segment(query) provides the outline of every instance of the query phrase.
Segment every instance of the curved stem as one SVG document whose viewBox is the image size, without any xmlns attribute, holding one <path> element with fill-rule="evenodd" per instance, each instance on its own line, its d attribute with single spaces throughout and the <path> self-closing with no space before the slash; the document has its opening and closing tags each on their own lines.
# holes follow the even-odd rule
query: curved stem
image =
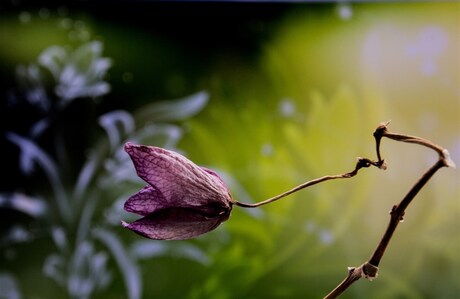
<svg viewBox="0 0 460 299">
<path fill-rule="evenodd" d="M 267 204 L 271 203 L 307 187 L 326 181 L 335 179 L 350 178 L 356 175 L 361 168 L 366 168 L 372 165 L 378 167 L 380 166 L 379 162 L 375 162 L 371 160 L 364 158 L 358 158 L 356 166 L 354 170 L 350 172 L 336 175 L 328 175 L 315 179 L 306 182 L 278 195 L 263 201 L 256 203 L 246 203 L 235 201 L 233 203 L 238 206 L 248 208 L 253 208 L 261 206 Z"/>
<path fill-rule="evenodd" d="M 407 135 L 403 134 L 393 133 L 386 131 L 381 135 L 384 137 L 398 141 L 409 143 L 413 143 L 421 145 L 430 148 L 434 150 L 441 156 L 443 156 L 443 152 L 444 148 L 441 147 L 428 140 L 415 136 Z"/>
</svg>

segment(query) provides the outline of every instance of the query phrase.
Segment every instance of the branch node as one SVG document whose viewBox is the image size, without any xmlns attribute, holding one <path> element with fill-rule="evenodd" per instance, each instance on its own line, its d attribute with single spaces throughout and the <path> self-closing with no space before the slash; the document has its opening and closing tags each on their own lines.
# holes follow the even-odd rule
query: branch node
<svg viewBox="0 0 460 299">
<path fill-rule="evenodd" d="M 386 164 L 382 158 L 381 156 L 380 149 L 380 145 L 382 137 L 388 132 L 388 131 L 387 127 L 390 121 L 388 121 L 380 124 L 376 129 L 373 134 L 374 137 L 376 142 L 376 151 L 378 160 L 375 165 L 384 170 L 386 169 Z"/>
<path fill-rule="evenodd" d="M 384 159 L 382 159 L 382 160 L 375 163 L 375 167 L 376 165 L 379 169 L 383 170 L 386 170 L 387 169 L 387 165 Z"/>
<path fill-rule="evenodd" d="M 398 206 L 397 205 L 393 205 L 393 206 L 389 212 L 390 215 L 393 215 L 395 213 Z"/>
<path fill-rule="evenodd" d="M 405 214 L 405 211 L 398 211 L 399 206 L 395 204 L 389 212 L 392 218 L 398 218 L 397 221 L 402 222 L 404 222 L 404 218 L 403 218 Z"/>
<path fill-rule="evenodd" d="M 373 134 L 375 138 L 379 138 L 383 136 L 388 130 L 387 128 L 390 122 L 391 121 L 386 121 L 388 122 L 383 122 L 379 124 L 379 125 L 376 129 Z"/>
<path fill-rule="evenodd" d="M 362 271 L 361 270 L 361 275 L 362 277 L 367 279 L 370 281 L 374 280 L 373 279 L 377 278 L 379 269 L 378 267 L 371 264 L 369 262 L 365 262 L 361 267 Z"/>
</svg>

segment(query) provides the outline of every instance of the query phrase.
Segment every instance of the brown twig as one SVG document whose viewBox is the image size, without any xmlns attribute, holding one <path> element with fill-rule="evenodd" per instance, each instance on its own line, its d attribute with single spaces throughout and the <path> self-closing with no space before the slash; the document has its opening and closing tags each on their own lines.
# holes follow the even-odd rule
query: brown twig
<svg viewBox="0 0 460 299">
<path fill-rule="evenodd" d="M 386 167 L 385 163 L 380 154 L 380 142 L 383 136 L 397 141 L 413 143 L 419 144 L 430 148 L 436 151 L 439 155 L 438 161 L 426 172 L 422 176 L 409 191 L 399 204 L 394 205 L 390 213 L 390 220 L 386 230 L 376 249 L 368 261 L 356 268 L 349 268 L 347 276 L 342 282 L 327 295 L 323 299 L 329 299 L 336 298 L 352 285 L 356 281 L 363 277 L 371 280 L 377 277 L 380 262 L 393 235 L 398 225 L 403 219 L 406 209 L 418 193 L 438 170 L 443 167 L 456 167 L 450 158 L 447 150 L 437 145 L 430 141 L 414 136 L 392 133 L 389 132 L 387 128 L 388 123 L 380 124 L 374 133 L 376 141 L 376 147 L 378 162 L 382 167 Z"/>
</svg>

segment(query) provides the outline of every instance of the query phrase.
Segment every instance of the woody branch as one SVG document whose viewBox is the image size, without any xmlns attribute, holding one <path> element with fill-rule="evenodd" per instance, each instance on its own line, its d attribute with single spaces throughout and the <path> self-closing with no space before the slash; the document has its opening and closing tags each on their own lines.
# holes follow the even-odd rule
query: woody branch
<svg viewBox="0 0 460 299">
<path fill-rule="evenodd" d="M 419 137 L 401 134 L 392 133 L 387 130 L 388 123 L 384 123 L 379 126 L 374 133 L 376 144 L 377 157 L 378 159 L 377 164 L 386 167 L 380 153 L 380 142 L 383 137 L 402 142 L 413 143 L 428 147 L 438 152 L 439 158 L 435 164 L 424 173 L 421 177 L 411 188 L 402 200 L 396 206 L 395 204 L 390 212 L 390 221 L 384 234 L 369 260 L 358 267 L 349 267 L 347 277 L 323 299 L 329 299 L 336 298 L 352 285 L 356 281 L 363 277 L 371 280 L 377 277 L 379 268 L 378 267 L 390 241 L 398 225 L 403 219 L 406 210 L 415 197 L 418 193 L 438 170 L 443 167 L 456 167 L 450 158 L 447 150 L 439 146 L 428 140 Z"/>
</svg>

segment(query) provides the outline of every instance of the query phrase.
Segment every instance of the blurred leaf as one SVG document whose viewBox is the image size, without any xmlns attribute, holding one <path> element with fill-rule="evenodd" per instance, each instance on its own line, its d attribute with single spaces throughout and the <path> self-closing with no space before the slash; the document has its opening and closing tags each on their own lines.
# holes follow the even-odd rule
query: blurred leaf
<svg viewBox="0 0 460 299">
<path fill-rule="evenodd" d="M 44 67 L 48 69 L 55 79 L 56 83 L 59 79 L 60 74 L 68 56 L 67 51 L 63 47 L 57 46 L 51 46 L 43 51 L 38 58 L 38 62 Z"/>
<path fill-rule="evenodd" d="M 66 280 L 65 265 L 65 261 L 63 257 L 59 254 L 54 253 L 49 255 L 48 255 L 43 265 L 43 274 L 51 278 L 56 282 L 63 287 L 65 286 Z"/>
<path fill-rule="evenodd" d="M 198 247 L 191 244 L 185 243 L 181 243 L 175 244 L 171 243 L 167 243 L 159 241 L 144 240 L 140 240 L 132 244 L 131 254 L 139 259 L 149 259 L 157 257 L 166 256 L 171 256 L 179 258 L 183 258 L 191 260 L 199 263 L 205 265 L 209 265 L 210 261 L 208 255 L 203 250 Z"/>
<path fill-rule="evenodd" d="M 60 49 L 56 46 L 51 47 L 43 52 L 39 58 L 40 63 L 51 70 L 55 78 L 56 86 L 54 90 L 57 96 L 63 100 L 61 104 L 62 107 L 74 99 L 80 97 L 97 97 L 106 94 L 110 91 L 110 85 L 103 80 L 106 73 L 112 64 L 110 59 L 101 57 L 103 48 L 103 44 L 98 41 L 93 41 L 82 45 L 72 52 L 68 53 L 64 50 Z"/>
<path fill-rule="evenodd" d="M 209 97 L 208 92 L 203 91 L 181 99 L 156 102 L 142 107 L 142 109 L 135 114 L 136 121 L 142 123 L 155 122 L 174 121 L 183 120 L 192 116 L 201 111 L 208 101 Z"/>
<path fill-rule="evenodd" d="M 110 281 L 111 276 L 107 269 L 107 254 L 103 252 L 95 252 L 93 244 L 87 241 L 83 241 L 78 244 L 69 262 L 67 270 L 67 286 L 69 294 L 75 298 L 89 298 L 96 290 L 104 288 Z"/>
<path fill-rule="evenodd" d="M 120 145 L 123 139 L 122 136 L 128 135 L 134 131 L 135 127 L 134 120 L 129 112 L 122 110 L 114 110 L 116 111 L 111 111 L 99 117 L 99 124 L 105 129 L 108 136 L 111 149 L 113 152 Z"/>
<path fill-rule="evenodd" d="M 97 155 L 93 152 L 89 154 L 85 163 L 79 173 L 78 176 L 77 182 L 75 183 L 74 192 L 73 196 L 75 201 L 81 201 L 86 191 L 88 191 L 88 187 L 94 177 L 100 162 Z"/>
<path fill-rule="evenodd" d="M 131 135 L 130 140 L 142 144 L 149 144 L 158 146 L 163 147 L 169 149 L 175 149 L 177 152 L 176 146 L 178 142 L 183 136 L 183 129 L 177 125 L 167 124 L 159 123 L 161 124 L 150 124 L 138 129 L 136 132 Z"/>
<path fill-rule="evenodd" d="M 2 272 L 4 273 L 0 273 L 0 298 L 5 299 L 18 299 L 22 298 L 21 293 L 19 289 L 18 284 L 14 276 L 6 272 Z"/>
<path fill-rule="evenodd" d="M 33 169 L 35 162 L 39 165 L 47 176 L 51 187 L 52 187 L 58 208 L 61 215 L 59 215 L 65 219 L 71 219 L 70 203 L 68 201 L 67 195 L 60 179 L 58 168 L 54 160 L 36 144 L 32 141 L 28 139 L 11 132 L 8 132 L 6 137 L 11 142 L 17 145 L 21 149 L 20 162 L 21 170 L 28 175 Z"/>
<path fill-rule="evenodd" d="M 29 104 L 36 107 L 42 111 L 47 111 L 51 108 L 51 103 L 46 90 L 47 86 L 44 74 L 43 74 L 41 69 L 35 64 L 31 64 L 27 66 L 21 65 L 16 66 L 16 75 L 19 87 L 25 93 L 25 97 Z M 18 98 L 13 98 L 14 104 L 18 104 L 17 102 Z"/>
<path fill-rule="evenodd" d="M 39 218 L 44 216 L 48 209 L 46 202 L 42 199 L 37 197 L 30 196 L 19 192 L 12 193 L 0 193 L 0 208 L 9 208 L 15 209 L 32 217 Z"/>
<path fill-rule="evenodd" d="M 99 228 L 93 230 L 94 236 L 102 242 L 109 249 L 111 253 L 118 265 L 118 267 L 124 279 L 125 285 L 127 289 L 127 297 L 130 299 L 137 299 L 141 298 L 142 286 L 142 281 L 139 268 L 135 262 L 130 257 L 125 250 L 123 245 L 120 241 L 116 235 L 109 231 Z"/>
<path fill-rule="evenodd" d="M 64 251 L 68 250 L 68 241 L 65 230 L 61 227 L 53 227 L 51 232 L 54 243 L 58 248 L 60 251 Z"/>
</svg>

